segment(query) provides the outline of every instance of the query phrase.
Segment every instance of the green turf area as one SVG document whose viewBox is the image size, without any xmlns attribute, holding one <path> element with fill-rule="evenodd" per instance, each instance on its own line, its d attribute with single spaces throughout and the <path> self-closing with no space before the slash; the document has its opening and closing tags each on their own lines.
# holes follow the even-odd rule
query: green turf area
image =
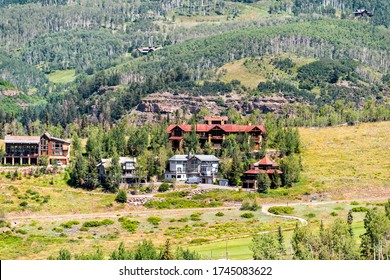
<svg viewBox="0 0 390 280">
<path fill-rule="evenodd" d="M 75 70 L 71 70 L 59 70 L 47 75 L 48 80 L 54 83 L 67 83 L 72 82 L 74 81 L 76 77 Z"/>
</svg>

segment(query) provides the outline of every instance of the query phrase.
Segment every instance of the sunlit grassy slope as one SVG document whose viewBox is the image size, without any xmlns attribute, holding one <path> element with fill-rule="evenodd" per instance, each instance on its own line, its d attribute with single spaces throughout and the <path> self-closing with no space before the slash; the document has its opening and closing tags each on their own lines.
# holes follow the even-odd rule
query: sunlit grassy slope
<svg viewBox="0 0 390 280">
<path fill-rule="evenodd" d="M 304 181 L 316 190 L 327 190 L 340 198 L 359 197 L 385 197 L 390 195 L 390 122 L 381 122 L 379 123 L 366 123 L 355 126 L 324 128 L 319 129 L 313 128 L 301 128 L 300 131 L 302 140 L 304 144 L 303 163 L 304 170 L 303 175 Z"/>
<path fill-rule="evenodd" d="M 47 77 L 51 82 L 56 83 L 68 83 L 74 81 L 76 77 L 75 70 L 61 70 L 63 71 L 57 70 L 59 71 L 55 71 L 47 76 Z"/>
</svg>

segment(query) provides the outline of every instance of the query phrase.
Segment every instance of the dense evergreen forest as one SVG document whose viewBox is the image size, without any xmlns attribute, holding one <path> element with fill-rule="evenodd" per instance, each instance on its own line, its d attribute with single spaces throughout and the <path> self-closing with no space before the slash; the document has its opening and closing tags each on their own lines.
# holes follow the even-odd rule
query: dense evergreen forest
<svg viewBox="0 0 390 280">
<path fill-rule="evenodd" d="M 21 132 L 34 133 L 33 124 L 38 123 L 57 128 L 61 131 L 69 131 L 71 125 L 85 126 L 92 124 L 112 125 L 130 112 L 145 96 L 157 92 L 169 91 L 174 93 L 187 92 L 195 96 L 203 95 L 228 96 L 233 93 L 241 94 L 243 103 L 249 97 L 278 95 L 300 104 L 286 106 L 283 111 L 289 125 L 331 125 L 346 122 L 352 124 L 358 121 L 389 120 L 389 74 L 390 58 L 388 20 L 389 4 L 385 1 L 326 0 L 310 1 L 303 0 L 261 1 L 188 0 L 170 1 L 135 0 L 103 0 L 99 1 L 85 0 L 66 1 L 60 0 L 0 0 L 0 77 L 1 83 L 0 126 L 3 134 Z M 248 89 L 239 81 L 221 82 L 219 69 L 228 63 L 244 59 L 256 60 L 266 55 L 274 55 L 276 59 L 273 67 L 283 72 L 283 76 L 272 74 L 254 89 Z M 285 53 L 300 57 L 314 59 L 313 63 L 299 65 L 282 57 Z M 373 17 L 355 17 L 351 12 L 364 8 L 371 10 Z M 136 48 L 155 46 L 163 48 L 143 56 Z M 65 78 L 65 82 L 58 82 L 52 75 L 74 75 Z"/>
</svg>

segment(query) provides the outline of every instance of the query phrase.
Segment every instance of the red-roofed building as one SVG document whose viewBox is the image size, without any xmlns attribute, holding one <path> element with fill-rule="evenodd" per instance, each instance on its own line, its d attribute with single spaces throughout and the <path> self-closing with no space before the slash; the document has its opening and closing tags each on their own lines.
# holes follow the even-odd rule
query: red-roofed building
<svg viewBox="0 0 390 280">
<path fill-rule="evenodd" d="M 226 137 L 231 134 L 242 134 L 247 133 L 249 140 L 253 140 L 255 145 L 253 149 L 259 149 L 265 129 L 263 125 L 244 125 L 226 124 L 228 117 L 205 117 L 205 124 L 198 124 L 194 127 L 199 138 L 201 147 L 204 147 L 205 143 L 208 142 L 215 148 L 220 148 L 225 138 Z M 184 135 L 192 131 L 192 125 L 186 124 L 181 125 L 170 125 L 167 129 L 167 134 L 169 134 L 169 140 L 173 150 L 177 150 L 182 151 Z"/>
<path fill-rule="evenodd" d="M 246 188 L 256 188 L 257 186 L 257 178 L 260 173 L 267 174 L 270 176 L 274 174 L 276 171 L 280 176 L 283 172 L 279 170 L 279 165 L 275 163 L 267 157 L 263 157 L 260 161 L 250 165 L 249 169 L 245 173 L 244 171 L 243 182 L 243 187 Z"/>
</svg>

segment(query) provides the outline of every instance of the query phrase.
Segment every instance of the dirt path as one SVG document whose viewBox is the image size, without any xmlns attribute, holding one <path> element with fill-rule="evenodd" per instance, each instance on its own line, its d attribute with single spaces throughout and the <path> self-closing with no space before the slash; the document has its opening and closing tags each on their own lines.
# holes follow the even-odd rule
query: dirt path
<svg viewBox="0 0 390 280">
<path fill-rule="evenodd" d="M 78 213 L 63 214 L 47 215 L 31 214 L 24 216 L 16 216 L 15 214 L 11 213 L 7 215 L 7 220 L 11 222 L 20 222 L 33 219 L 41 221 L 60 221 L 78 219 L 115 218 L 121 216 L 131 215 L 134 216 L 142 217 L 154 215 L 172 215 L 172 218 L 175 214 L 186 213 L 214 211 L 221 211 L 234 208 L 238 209 L 242 206 L 239 203 L 231 206 L 207 208 L 196 208 L 174 209 L 153 210 L 149 209 L 143 209 L 127 211 L 116 211 L 96 213 L 86 213 L 82 214 Z M 294 219 L 299 221 L 302 225 L 306 225 L 309 223 L 304 219 L 296 216 L 280 215 L 276 215 L 268 212 L 268 209 L 273 206 L 285 206 L 308 205 L 342 203 L 348 203 L 354 201 L 381 201 L 386 200 L 383 198 L 365 198 L 367 199 L 349 200 L 335 200 L 316 202 L 281 203 L 269 204 L 263 204 L 261 212 L 267 215 L 281 217 L 287 219 Z"/>
</svg>

